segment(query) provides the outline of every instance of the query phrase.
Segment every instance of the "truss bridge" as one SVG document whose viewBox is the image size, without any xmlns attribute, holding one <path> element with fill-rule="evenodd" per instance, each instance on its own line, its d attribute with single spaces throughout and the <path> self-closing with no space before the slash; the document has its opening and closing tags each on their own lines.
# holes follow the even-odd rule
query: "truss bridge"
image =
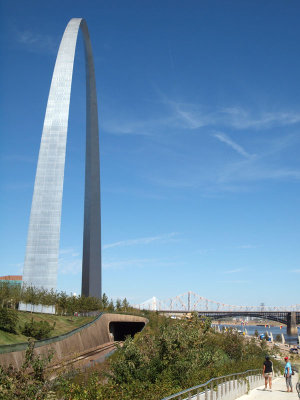
<svg viewBox="0 0 300 400">
<path fill-rule="evenodd" d="M 233 317 L 254 317 L 278 322 L 287 326 L 287 333 L 293 335 L 298 335 L 297 327 L 300 323 L 300 304 L 298 304 L 287 306 L 267 306 L 263 305 L 259 306 L 248 306 L 232 305 L 226 304 L 205 298 L 193 292 L 190 291 L 166 300 L 160 300 L 154 297 L 138 305 L 135 305 L 136 308 L 156 311 L 167 314 L 182 314 L 186 313 L 197 312 L 200 317 L 208 317 L 214 320 L 219 319 L 223 319 Z"/>
</svg>

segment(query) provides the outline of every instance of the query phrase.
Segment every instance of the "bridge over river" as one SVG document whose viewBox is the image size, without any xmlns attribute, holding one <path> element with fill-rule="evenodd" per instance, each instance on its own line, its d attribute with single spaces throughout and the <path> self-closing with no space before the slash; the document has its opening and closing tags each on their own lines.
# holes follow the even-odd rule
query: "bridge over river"
<svg viewBox="0 0 300 400">
<path fill-rule="evenodd" d="M 162 313 L 171 314 L 182 314 L 186 313 L 197 312 L 200 317 L 208 317 L 214 320 L 218 320 L 233 317 L 253 317 L 278 322 L 287 326 L 287 333 L 290 335 L 297 335 L 297 325 L 300 325 L 300 304 L 298 304 L 287 306 L 251 306 L 229 305 L 205 298 L 193 292 L 190 291 L 166 300 L 160 300 L 154 297 L 138 305 L 134 306 L 138 308 L 158 311 Z"/>
</svg>

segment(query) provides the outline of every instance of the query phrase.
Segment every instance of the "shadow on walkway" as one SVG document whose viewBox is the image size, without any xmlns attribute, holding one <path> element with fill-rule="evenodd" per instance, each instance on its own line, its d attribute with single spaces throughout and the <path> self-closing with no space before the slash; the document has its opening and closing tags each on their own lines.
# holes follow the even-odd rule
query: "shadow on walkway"
<svg viewBox="0 0 300 400">
<path fill-rule="evenodd" d="M 296 389 L 296 384 L 298 381 L 298 374 L 292 377 L 293 391 L 288 393 L 286 389 L 285 379 L 284 377 L 280 377 L 273 380 L 272 390 L 268 389 L 264 391 L 264 386 L 261 386 L 253 390 L 247 395 L 241 396 L 238 400 L 283 400 L 287 399 L 294 400 L 299 399 Z"/>
</svg>

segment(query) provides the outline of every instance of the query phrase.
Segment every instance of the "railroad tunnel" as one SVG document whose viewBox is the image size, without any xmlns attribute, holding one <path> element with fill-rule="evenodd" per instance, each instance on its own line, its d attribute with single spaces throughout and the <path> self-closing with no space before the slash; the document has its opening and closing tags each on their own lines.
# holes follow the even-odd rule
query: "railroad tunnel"
<svg viewBox="0 0 300 400">
<path fill-rule="evenodd" d="M 145 325 L 145 323 L 144 322 L 140 322 L 122 321 L 111 321 L 109 324 L 109 331 L 112 336 L 113 341 L 124 341 L 129 334 L 132 338 L 136 333 L 141 332 Z"/>
</svg>

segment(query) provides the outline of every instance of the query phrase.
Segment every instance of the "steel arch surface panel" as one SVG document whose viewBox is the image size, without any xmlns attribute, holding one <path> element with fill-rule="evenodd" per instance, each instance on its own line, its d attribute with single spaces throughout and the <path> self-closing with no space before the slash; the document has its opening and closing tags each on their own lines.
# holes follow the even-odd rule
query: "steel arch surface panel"
<svg viewBox="0 0 300 400">
<path fill-rule="evenodd" d="M 49 290 L 56 290 L 60 232 L 65 160 L 70 98 L 75 52 L 79 28 L 83 33 L 85 53 L 86 73 L 86 149 L 84 219 L 82 274 L 82 294 L 101 297 L 101 239 L 99 142 L 97 100 L 94 67 L 91 44 L 87 25 L 84 19 L 76 18 L 70 20 L 63 35 L 58 52 L 52 78 L 44 122 L 37 167 L 30 218 L 23 275 L 23 282 L 27 285 L 42 287 Z"/>
</svg>

